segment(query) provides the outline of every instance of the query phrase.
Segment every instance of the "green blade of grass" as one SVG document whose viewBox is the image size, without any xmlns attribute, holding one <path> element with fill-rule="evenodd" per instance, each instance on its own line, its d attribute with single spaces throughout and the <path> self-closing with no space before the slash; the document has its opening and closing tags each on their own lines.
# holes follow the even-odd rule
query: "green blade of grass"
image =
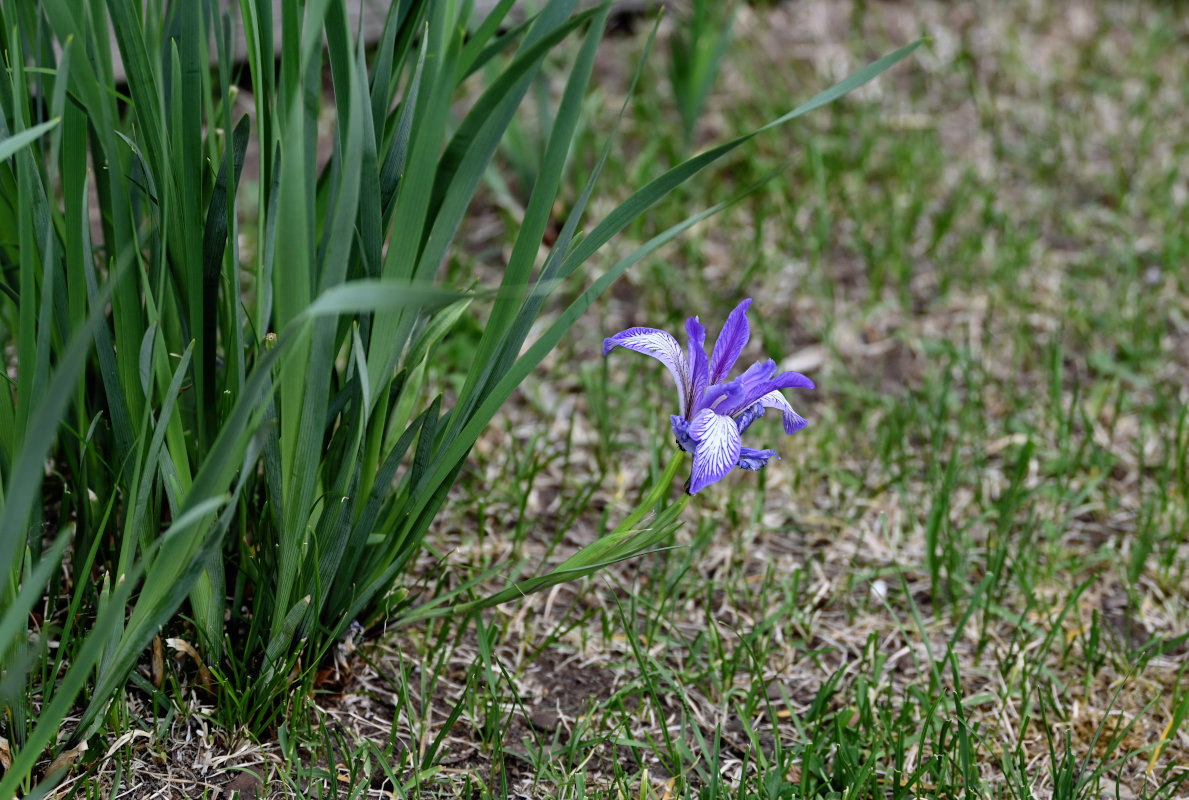
<svg viewBox="0 0 1189 800">
<path fill-rule="evenodd" d="M 5 161 L 11 158 L 17 153 L 57 127 L 61 121 L 58 117 L 48 121 L 9 135 L 0 140 L 0 161 Z"/>
</svg>

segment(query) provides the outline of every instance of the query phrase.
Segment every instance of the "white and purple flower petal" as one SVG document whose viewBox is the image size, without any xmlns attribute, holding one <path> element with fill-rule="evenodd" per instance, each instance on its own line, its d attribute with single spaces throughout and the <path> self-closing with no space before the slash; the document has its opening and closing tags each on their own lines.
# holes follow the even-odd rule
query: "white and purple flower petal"
<svg viewBox="0 0 1189 800">
<path fill-rule="evenodd" d="M 794 411 L 782 394 L 778 391 L 773 391 L 760 398 L 758 402 L 765 407 L 778 409 L 782 412 L 784 429 L 787 435 L 793 435 L 807 426 L 807 421 Z"/>
<path fill-rule="evenodd" d="M 721 479 L 736 466 L 742 448 L 737 426 L 732 418 L 717 414 L 709 409 L 703 409 L 691 421 L 688 434 L 697 444 L 694 455 L 689 494 L 695 494 L 706 486 Z"/>
<path fill-rule="evenodd" d="M 667 332 L 652 328 L 642 327 L 632 327 L 605 339 L 603 345 L 603 352 L 605 356 L 618 346 L 654 357 L 662 362 L 672 373 L 678 392 L 681 414 L 686 415 L 692 393 L 692 386 L 689 363 L 680 345 L 674 337 Z"/>
</svg>

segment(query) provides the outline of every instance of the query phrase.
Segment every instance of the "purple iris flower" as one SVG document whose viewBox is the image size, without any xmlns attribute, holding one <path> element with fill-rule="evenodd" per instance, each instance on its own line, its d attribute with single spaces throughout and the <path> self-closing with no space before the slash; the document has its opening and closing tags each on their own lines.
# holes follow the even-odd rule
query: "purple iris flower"
<svg viewBox="0 0 1189 800">
<path fill-rule="evenodd" d="M 618 345 L 659 359 L 672 373 L 678 390 L 680 414 L 672 415 L 671 423 L 678 447 L 695 455 L 688 491 L 692 494 L 721 479 L 735 467 L 753 471 L 761 469 L 776 452 L 770 449 L 760 450 L 742 446 L 741 436 L 753 422 L 764 414 L 766 407 L 782 411 L 785 433 L 792 435 L 808 424 L 792 408 L 779 390 L 792 387 L 813 388 L 814 384 L 807 376 L 794 372 L 777 373 L 777 363 L 769 359 L 754 364 L 733 380 L 725 380 L 749 340 L 750 332 L 746 314 L 752 300 L 746 298 L 730 314 L 708 358 L 705 349 L 706 332 L 696 316 L 687 320 L 688 356 L 671 334 L 654 328 L 633 327 L 604 339 L 603 350 L 606 356 Z"/>
</svg>

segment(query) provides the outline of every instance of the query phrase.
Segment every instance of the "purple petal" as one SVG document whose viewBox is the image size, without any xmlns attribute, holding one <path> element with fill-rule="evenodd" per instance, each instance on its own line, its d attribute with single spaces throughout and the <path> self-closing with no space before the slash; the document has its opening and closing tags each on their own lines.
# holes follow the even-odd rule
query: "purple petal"
<svg viewBox="0 0 1189 800">
<path fill-rule="evenodd" d="M 752 365 L 733 381 L 723 386 L 729 390 L 729 396 L 717 407 L 720 413 L 735 416 L 755 403 L 767 389 L 767 385 L 778 368 L 774 360 L 769 359 Z"/>
<path fill-rule="evenodd" d="M 731 407 L 738 398 L 742 397 L 747 390 L 742 378 L 737 378 L 732 381 L 711 385 L 704 390 L 695 413 L 704 408 L 715 409 L 716 405 L 720 405 L 724 408 Z"/>
<path fill-rule="evenodd" d="M 733 405 L 729 408 L 724 404 L 719 408 L 720 412 L 735 415 L 767 395 L 785 388 L 813 388 L 813 382 L 801 373 L 787 372 L 765 379 L 764 374 L 771 375 L 770 370 L 775 368 L 775 362 L 764 362 L 764 369 L 757 369 L 758 365 L 751 367 L 743 377 L 748 385 L 745 393 L 739 398 L 732 397 Z M 756 380 L 750 380 L 753 370 Z"/>
<path fill-rule="evenodd" d="M 773 391 L 760 398 L 758 402 L 766 407 L 778 409 L 782 412 L 785 432 L 790 435 L 794 434 L 807 426 L 807 421 L 795 412 L 782 394 L 778 391 Z"/>
<path fill-rule="evenodd" d="M 751 471 L 757 471 L 767 465 L 768 461 L 774 456 L 778 461 L 780 458 L 776 451 L 771 449 L 759 450 L 747 447 L 742 447 L 740 455 L 737 462 L 737 466 L 743 469 Z"/>
<path fill-rule="evenodd" d="M 740 379 L 749 385 L 756 385 L 762 382 L 770 380 L 777 373 L 777 366 L 775 361 L 771 359 L 766 360 L 754 363 L 749 367 L 740 375 Z"/>
<path fill-rule="evenodd" d="M 773 380 L 781 385 L 777 388 L 804 388 L 811 389 L 815 388 L 814 382 L 806 376 L 800 373 L 790 371 L 782 373 Z"/>
<path fill-rule="evenodd" d="M 746 313 L 752 301 L 749 297 L 741 302 L 730 314 L 715 344 L 709 367 L 710 373 L 709 383 L 718 383 L 730 372 L 749 340 L 750 332 Z"/>
<path fill-rule="evenodd" d="M 703 398 L 708 382 L 709 370 L 707 357 L 705 351 L 705 328 L 701 324 L 697 317 L 690 317 L 686 323 L 686 329 L 689 337 L 688 346 L 688 358 L 691 368 L 691 383 L 689 401 L 684 412 L 688 418 L 692 419 L 701 408 L 706 407 Z"/>
<path fill-rule="evenodd" d="M 695 494 L 706 486 L 721 479 L 736 465 L 742 448 L 736 424 L 732 418 L 717 414 L 711 410 L 705 408 L 697 414 L 691 422 L 689 434 L 697 443 L 693 463 L 689 494 Z"/>
<path fill-rule="evenodd" d="M 688 452 L 694 452 L 696 449 L 696 442 L 690 437 L 689 433 L 690 421 L 681 415 L 671 415 L 671 427 L 675 437 L 675 440 L 681 450 Z"/>
<path fill-rule="evenodd" d="M 764 412 L 764 407 L 760 402 L 756 402 L 735 418 L 738 430 L 741 435 L 748 429 L 755 420 L 763 416 Z"/>
<path fill-rule="evenodd" d="M 692 388 L 689 364 L 677 340 L 669 333 L 656 329 L 644 327 L 632 327 L 604 340 L 603 347 L 604 356 L 608 354 L 616 347 L 620 346 L 659 359 L 672 373 L 678 392 L 681 415 L 686 415 Z"/>
</svg>

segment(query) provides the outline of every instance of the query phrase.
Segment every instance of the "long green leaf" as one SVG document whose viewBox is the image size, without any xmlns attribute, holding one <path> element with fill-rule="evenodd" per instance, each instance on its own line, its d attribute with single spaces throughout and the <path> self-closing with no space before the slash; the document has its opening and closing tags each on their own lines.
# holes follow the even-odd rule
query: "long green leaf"
<svg viewBox="0 0 1189 800">
<path fill-rule="evenodd" d="M 568 78 L 543 160 L 501 284 L 506 290 L 521 286 L 527 287 L 557 194 L 585 94 L 610 6 L 605 3 L 600 13 L 592 19 L 591 27 Z M 465 409 L 479 387 L 486 385 L 493 370 L 497 369 L 496 354 L 508 341 L 509 329 L 521 305 L 522 297 L 516 302 L 503 302 L 495 304 L 478 346 L 474 362 L 479 367 L 469 370 L 461 394 L 461 404 Z"/>
<path fill-rule="evenodd" d="M 48 121 L 0 139 L 0 161 L 5 161 L 24 148 L 58 126 L 60 119 L 55 118 Z"/>
</svg>

